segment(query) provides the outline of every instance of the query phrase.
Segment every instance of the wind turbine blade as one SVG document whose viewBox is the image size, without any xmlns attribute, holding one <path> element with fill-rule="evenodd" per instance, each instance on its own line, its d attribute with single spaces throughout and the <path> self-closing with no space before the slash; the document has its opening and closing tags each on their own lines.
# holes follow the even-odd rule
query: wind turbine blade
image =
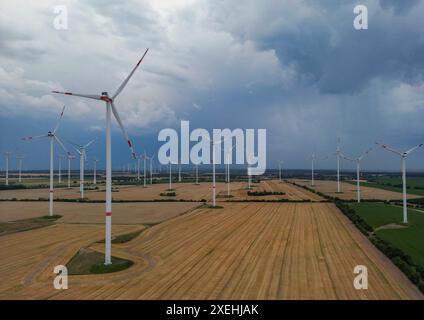
<svg viewBox="0 0 424 320">
<path fill-rule="evenodd" d="M 82 153 L 77 147 L 73 146 L 73 147 L 77 152 L 79 155 L 82 155 Z"/>
<path fill-rule="evenodd" d="M 405 152 L 406 155 L 407 153 L 407 155 L 411 153 L 417 149 L 423 146 L 424 144 L 420 143 L 422 144 L 419 144 L 417 145 Z"/>
<path fill-rule="evenodd" d="M 59 119 L 54 130 L 53 131 L 53 135 L 56 132 L 59 127 L 60 124 L 63 117 L 64 112 L 65 108 L 65 106 L 63 106 L 62 111 L 60 115 Z"/>
<path fill-rule="evenodd" d="M 354 159 L 345 155 L 342 153 L 340 153 L 341 157 L 349 161 L 356 161 L 356 159 Z"/>
<path fill-rule="evenodd" d="M 386 145 L 376 142 L 376 144 L 381 146 L 382 148 L 387 149 L 387 150 L 392 152 L 398 155 L 402 156 L 403 154 L 403 153 L 391 148 Z"/>
<path fill-rule="evenodd" d="M 148 47 L 147 49 L 141 58 L 128 76 L 123 82 L 112 97 L 112 99 L 115 99 L 125 87 L 129 80 L 131 78 L 135 71 L 141 63 L 147 53 L 149 49 Z"/>
<path fill-rule="evenodd" d="M 374 149 L 372 148 L 371 148 L 366 151 L 358 158 L 360 162 L 365 156 L 366 156 Z"/>
<path fill-rule="evenodd" d="M 32 140 L 42 138 L 48 137 L 49 136 L 45 134 L 43 135 L 31 136 L 22 138 L 22 140 Z"/>
<path fill-rule="evenodd" d="M 136 158 L 136 156 L 131 140 L 130 140 L 126 131 L 123 125 L 117 110 L 113 102 L 111 102 L 111 105 L 112 111 L 120 127 L 125 138 L 126 139 L 131 152 L 134 159 Z"/>
<path fill-rule="evenodd" d="M 82 147 L 85 149 L 87 149 L 91 144 L 95 142 L 97 138 L 94 139 L 89 142 L 84 146 Z"/>
<path fill-rule="evenodd" d="M 52 91 L 52 93 L 67 95 L 69 95 L 81 97 L 92 99 L 98 100 L 102 100 L 100 95 L 90 94 L 80 94 L 68 92 Z"/>
<path fill-rule="evenodd" d="M 84 147 L 83 146 L 68 140 L 66 141 L 79 149 Z"/>
<path fill-rule="evenodd" d="M 62 142 L 57 135 L 54 135 L 54 138 L 56 141 L 62 148 L 67 154 L 71 154 L 69 152 Z"/>
</svg>

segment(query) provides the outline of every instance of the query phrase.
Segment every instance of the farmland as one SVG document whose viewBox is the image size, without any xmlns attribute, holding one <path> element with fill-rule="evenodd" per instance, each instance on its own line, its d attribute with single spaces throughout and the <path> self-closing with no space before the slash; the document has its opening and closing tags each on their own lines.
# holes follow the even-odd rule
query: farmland
<svg viewBox="0 0 424 320">
<path fill-rule="evenodd" d="M 402 180 L 399 178 L 388 177 L 384 178 L 383 177 L 370 181 L 365 181 L 361 182 L 361 186 L 377 188 L 390 191 L 398 192 L 402 192 Z M 424 196 L 424 178 L 407 178 L 406 184 L 407 192 L 412 195 Z"/>
<path fill-rule="evenodd" d="M 405 226 L 401 224 L 402 220 L 402 209 L 401 207 L 380 203 L 362 203 L 360 204 L 351 204 L 351 206 L 367 223 L 373 227 L 377 235 L 384 240 L 392 244 L 406 253 L 411 256 L 415 263 L 424 266 L 424 213 L 420 211 L 409 209 L 408 214 L 409 225 Z"/>
<path fill-rule="evenodd" d="M 345 200 L 354 200 L 357 196 L 356 185 L 352 183 L 340 182 L 340 188 L 341 192 L 337 194 L 337 182 L 335 181 L 319 180 L 315 181 L 315 185 L 313 188 L 309 180 L 292 179 L 294 180 L 289 180 L 299 185 L 306 186 L 327 195 Z M 402 193 L 390 190 L 385 190 L 381 188 L 377 188 L 373 186 L 362 186 L 361 189 L 361 198 L 364 199 L 394 200 L 398 200 L 402 199 Z M 419 198 L 419 195 L 408 194 L 407 197 L 410 199 Z"/>
<path fill-rule="evenodd" d="M 200 208 L 148 228 L 139 236 L 127 243 L 113 245 L 113 255 L 134 261 L 134 266 L 118 273 L 105 275 L 70 276 L 68 290 L 58 291 L 52 287 L 53 266 L 66 263 L 82 246 L 102 252 L 103 245 L 95 242 L 103 238 L 103 230 L 100 225 L 59 223 L 53 226 L 0 237 L 2 267 L 0 273 L 3 280 L 0 289 L 0 298 L 63 299 L 407 299 L 421 299 L 422 295 L 417 290 L 396 267 L 375 248 L 332 204 L 324 203 L 295 204 L 291 203 L 227 203 L 222 210 Z M 353 288 L 353 267 L 359 264 L 365 265 L 369 268 L 370 286 L 368 290 L 358 291 Z M 140 225 L 114 225 L 114 234 L 135 231 Z"/>
</svg>

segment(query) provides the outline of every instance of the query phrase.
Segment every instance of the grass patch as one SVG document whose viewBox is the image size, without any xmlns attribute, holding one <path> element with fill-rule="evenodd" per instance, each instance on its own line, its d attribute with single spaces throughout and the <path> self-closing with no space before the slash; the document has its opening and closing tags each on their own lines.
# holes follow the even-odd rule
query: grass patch
<svg viewBox="0 0 424 320">
<path fill-rule="evenodd" d="M 220 198 L 232 198 L 235 196 L 231 195 L 218 195 L 215 197 Z"/>
<path fill-rule="evenodd" d="M 120 244 L 128 242 L 139 236 L 144 230 L 145 229 L 142 229 L 134 232 L 118 236 L 111 240 L 113 241 L 110 241 L 114 244 Z"/>
<path fill-rule="evenodd" d="M 63 216 L 57 215 L 51 216 L 45 216 L 34 218 L 20 220 L 9 222 L 0 223 L 0 236 L 18 232 L 26 231 L 30 230 L 44 227 L 52 225 L 56 220 Z"/>
<path fill-rule="evenodd" d="M 176 196 L 176 192 L 166 192 L 164 193 L 160 193 L 160 196 L 167 197 L 174 197 Z"/>
<path fill-rule="evenodd" d="M 124 270 L 130 267 L 134 264 L 132 261 L 111 256 L 112 264 L 110 265 L 104 265 L 104 254 L 87 248 L 82 248 L 76 253 L 66 265 L 69 275 L 79 275 L 96 274 L 100 274 L 116 272 Z"/>
<path fill-rule="evenodd" d="M 222 206 L 217 205 L 215 206 L 211 205 L 207 205 L 206 208 L 213 209 L 221 209 L 224 207 Z"/>
<path fill-rule="evenodd" d="M 132 240 L 141 234 L 145 229 L 144 227 L 143 229 L 133 232 L 121 235 L 114 237 L 112 237 L 111 242 L 111 243 L 116 244 L 120 244 L 128 242 Z M 103 240 L 96 241 L 96 243 L 105 243 L 105 239 L 101 239 Z"/>
<path fill-rule="evenodd" d="M 285 195 L 285 193 L 284 192 L 280 192 L 262 191 L 248 191 L 247 194 L 249 196 L 264 196 L 281 195 Z"/>
</svg>

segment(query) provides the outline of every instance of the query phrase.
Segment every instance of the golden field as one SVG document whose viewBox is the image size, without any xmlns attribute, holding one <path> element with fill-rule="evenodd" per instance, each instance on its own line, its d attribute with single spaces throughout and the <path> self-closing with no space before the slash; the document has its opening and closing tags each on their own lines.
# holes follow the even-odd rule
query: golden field
<svg viewBox="0 0 424 320">
<path fill-rule="evenodd" d="M 44 228 L 1 236 L 0 298 L 49 299 L 423 299 L 414 285 L 346 219 L 332 203 L 223 203 L 223 209 L 197 208 L 148 228 L 139 236 L 127 243 L 113 245 L 112 254 L 136 262 L 130 269 L 112 274 L 69 276 L 69 290 L 59 291 L 53 288 L 53 266 L 65 263 L 82 247 L 89 247 L 99 251 L 103 251 L 103 245 L 95 242 L 104 238 L 103 225 L 58 223 Z M 369 275 L 369 289 L 360 291 L 353 289 L 353 268 L 357 265 L 367 265 Z M 143 228 L 141 224 L 123 225 L 116 223 L 118 213 L 114 214 L 113 236 Z M 155 205 L 172 206 L 176 203 L 155 203 Z"/>
</svg>

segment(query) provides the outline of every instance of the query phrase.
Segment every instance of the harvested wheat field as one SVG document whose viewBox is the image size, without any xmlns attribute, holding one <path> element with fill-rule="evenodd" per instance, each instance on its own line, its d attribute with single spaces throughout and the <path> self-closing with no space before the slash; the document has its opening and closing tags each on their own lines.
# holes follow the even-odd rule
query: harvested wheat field
<svg viewBox="0 0 424 320">
<path fill-rule="evenodd" d="M 315 186 L 312 188 L 310 180 L 289 179 L 297 184 L 306 186 L 333 197 L 337 197 L 344 200 L 348 200 L 357 199 L 356 185 L 344 182 L 340 182 L 340 187 L 341 193 L 337 193 L 337 181 L 315 180 Z M 369 187 L 361 186 L 361 198 L 364 199 L 394 200 L 398 200 L 402 199 L 402 193 Z M 419 198 L 420 196 L 407 194 L 408 199 Z"/>
<path fill-rule="evenodd" d="M 49 286 L 53 288 L 52 284 L 53 266 L 50 270 L 51 266 L 62 264 L 63 265 L 81 248 L 104 238 L 104 227 L 99 225 L 69 225 L 59 224 L 43 228 L 0 237 L 1 248 L 0 253 L 0 261 L 2 262 L 0 266 L 0 299 L 9 298 L 24 288 L 38 282 L 38 277 L 43 274 L 47 267 L 52 281 L 48 281 Z M 131 225 L 125 226 L 113 225 L 113 236 L 139 230 L 142 226 Z"/>
<path fill-rule="evenodd" d="M 244 188 L 232 191 L 231 194 L 234 197 L 230 200 L 278 200 L 282 199 L 293 200 L 305 200 L 318 201 L 323 200 L 321 197 L 311 192 L 304 189 L 285 182 L 284 181 L 280 182 L 277 180 L 262 180 L 250 191 L 257 192 L 282 192 L 286 194 L 280 195 L 252 196 L 247 195 L 248 191 L 245 186 Z M 226 195 L 228 192 L 221 192 L 220 195 Z"/>
<path fill-rule="evenodd" d="M 149 185 L 145 188 L 142 186 L 114 186 L 112 194 L 113 200 L 123 200 L 127 201 L 163 199 L 190 200 L 200 201 L 202 199 L 210 201 L 212 197 L 212 183 L 201 183 L 197 185 L 190 183 L 173 183 L 172 187 L 177 196 L 161 196 L 160 193 L 167 193 L 168 184 L 157 184 Z M 0 191 L 0 199 L 29 199 L 36 200 L 40 198 L 48 198 L 49 191 L 46 187 L 45 189 L 34 189 L 12 190 Z M 76 199 L 80 198 L 79 188 L 65 189 L 67 188 L 59 188 L 54 191 L 54 199 Z M 105 200 L 105 195 L 104 186 L 99 186 L 99 190 L 85 190 L 84 197 L 90 200 Z M 217 193 L 226 191 L 227 187 L 225 183 L 216 183 L 216 187 Z M 230 185 L 235 190 L 246 187 L 246 184 L 241 182 L 235 182 Z"/>
<path fill-rule="evenodd" d="M 157 223 L 179 215 L 198 207 L 202 203 L 190 202 L 175 202 L 169 203 L 149 202 L 147 203 L 117 203 L 113 204 L 113 222 L 120 224 L 148 224 Z M 55 214 L 63 216 L 58 222 L 69 223 L 104 223 L 104 215 L 105 207 L 104 203 L 86 203 L 56 202 L 54 204 Z M 0 204 L 0 222 L 5 222 L 37 217 L 48 215 L 48 202 L 38 202 L 2 201 Z"/>
<path fill-rule="evenodd" d="M 269 203 L 265 204 L 239 203 L 227 203 L 224 209 L 199 209 L 146 229 L 141 235 L 127 243 L 113 245 L 113 255 L 135 261 L 135 265 L 124 271 L 106 275 L 69 276 L 69 290 L 57 291 L 52 286 L 52 272 L 54 264 L 65 263 L 81 246 L 95 240 L 96 236 L 77 237 L 77 230 L 82 230 L 80 225 L 62 225 L 27 232 L 0 237 L 0 247 L 2 247 L 0 277 L 8 279 L 0 286 L 0 298 L 63 299 L 423 299 L 422 295 L 397 268 L 372 245 L 338 210 L 334 205 L 327 203 Z M 368 266 L 369 290 L 355 290 L 353 286 L 353 268 L 357 265 Z M 92 244 L 92 248 L 101 251 L 104 247 L 100 244 Z M 66 227 L 67 233 L 56 233 Z"/>
</svg>

